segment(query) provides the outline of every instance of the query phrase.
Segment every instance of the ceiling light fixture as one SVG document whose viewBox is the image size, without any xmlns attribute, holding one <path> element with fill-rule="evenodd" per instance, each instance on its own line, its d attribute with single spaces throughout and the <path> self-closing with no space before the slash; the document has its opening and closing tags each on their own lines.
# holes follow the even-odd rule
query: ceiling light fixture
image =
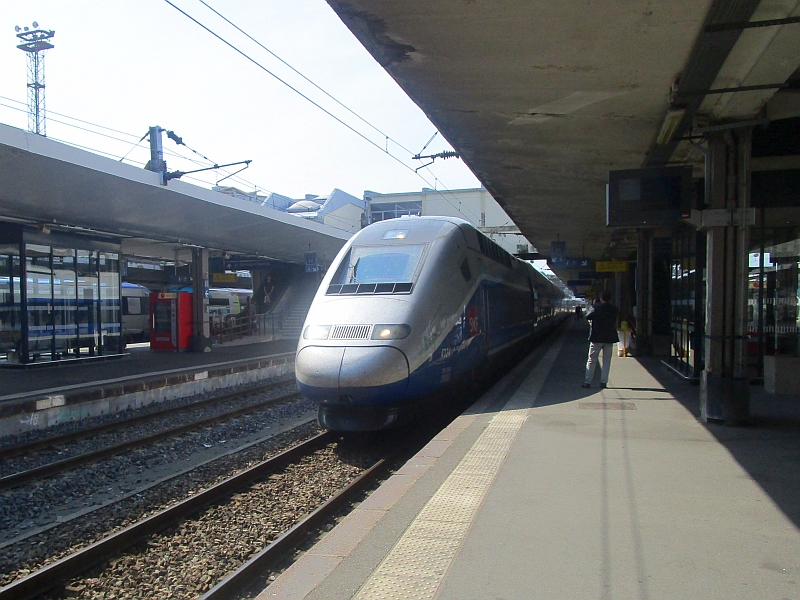
<svg viewBox="0 0 800 600">
<path fill-rule="evenodd" d="M 684 118 L 686 113 L 686 109 L 672 109 L 667 112 L 658 135 L 656 142 L 659 145 L 663 145 L 669 143 Z"/>
</svg>

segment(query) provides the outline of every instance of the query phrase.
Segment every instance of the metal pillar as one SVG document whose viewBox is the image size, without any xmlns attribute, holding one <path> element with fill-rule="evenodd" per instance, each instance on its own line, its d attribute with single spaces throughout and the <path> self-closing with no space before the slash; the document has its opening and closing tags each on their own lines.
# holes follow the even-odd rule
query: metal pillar
<svg viewBox="0 0 800 600">
<path fill-rule="evenodd" d="M 158 173 L 160 177 L 160 185 L 167 185 L 166 174 L 166 163 L 163 157 L 162 133 L 163 129 L 158 126 L 149 127 L 149 137 L 151 156 L 145 168 L 148 170 Z"/>
<path fill-rule="evenodd" d="M 208 259 L 209 255 L 208 250 L 203 248 L 192 248 L 192 258 L 191 273 L 193 288 L 192 302 L 193 306 L 193 337 L 192 350 L 199 352 L 211 352 L 211 344 L 208 305 L 209 275 Z"/>
<path fill-rule="evenodd" d="M 642 356 L 651 355 L 653 351 L 652 344 L 652 325 L 653 321 L 652 304 L 652 252 L 653 230 L 641 228 L 637 232 L 638 236 L 637 249 L 636 292 L 636 356 Z"/>
<path fill-rule="evenodd" d="M 733 132 L 720 132 L 710 135 L 706 157 L 706 201 L 710 207 L 707 230 L 705 353 L 705 367 L 702 378 L 700 398 L 701 419 L 705 422 L 719 420 L 732 424 L 740 423 L 749 416 L 749 383 L 746 360 L 747 290 L 749 267 L 749 229 L 746 215 L 750 202 L 750 149 L 751 133 L 749 129 L 740 129 Z"/>
</svg>

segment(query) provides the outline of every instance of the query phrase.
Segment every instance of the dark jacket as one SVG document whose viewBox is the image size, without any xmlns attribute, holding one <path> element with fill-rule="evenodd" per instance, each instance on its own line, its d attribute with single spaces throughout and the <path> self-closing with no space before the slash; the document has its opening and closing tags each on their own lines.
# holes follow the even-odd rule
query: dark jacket
<svg viewBox="0 0 800 600">
<path fill-rule="evenodd" d="M 586 319 L 591 322 L 591 331 L 589 341 L 597 343 L 613 343 L 618 341 L 617 324 L 618 308 L 612 304 L 608 303 L 600 303 L 591 313 L 586 316 Z"/>
</svg>

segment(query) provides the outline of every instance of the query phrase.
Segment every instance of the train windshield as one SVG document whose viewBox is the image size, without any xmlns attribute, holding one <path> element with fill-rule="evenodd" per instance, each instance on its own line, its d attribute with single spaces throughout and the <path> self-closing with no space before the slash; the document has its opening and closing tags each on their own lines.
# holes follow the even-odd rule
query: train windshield
<svg viewBox="0 0 800 600">
<path fill-rule="evenodd" d="M 331 283 L 340 285 L 366 283 L 411 283 L 421 261 L 426 245 L 399 245 L 387 246 L 353 246 L 342 261 Z"/>
</svg>

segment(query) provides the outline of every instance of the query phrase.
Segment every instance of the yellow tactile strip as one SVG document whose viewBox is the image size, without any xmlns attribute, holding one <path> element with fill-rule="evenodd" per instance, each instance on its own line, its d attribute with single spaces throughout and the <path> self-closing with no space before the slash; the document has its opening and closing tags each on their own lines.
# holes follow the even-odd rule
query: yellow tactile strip
<svg viewBox="0 0 800 600">
<path fill-rule="evenodd" d="M 501 412 L 496 416 L 452 473 L 421 511 L 402 538 L 398 542 L 355 597 L 360 600 L 432 598 L 445 574 L 479 507 L 527 415 L 527 410 L 518 409 Z"/>
</svg>

